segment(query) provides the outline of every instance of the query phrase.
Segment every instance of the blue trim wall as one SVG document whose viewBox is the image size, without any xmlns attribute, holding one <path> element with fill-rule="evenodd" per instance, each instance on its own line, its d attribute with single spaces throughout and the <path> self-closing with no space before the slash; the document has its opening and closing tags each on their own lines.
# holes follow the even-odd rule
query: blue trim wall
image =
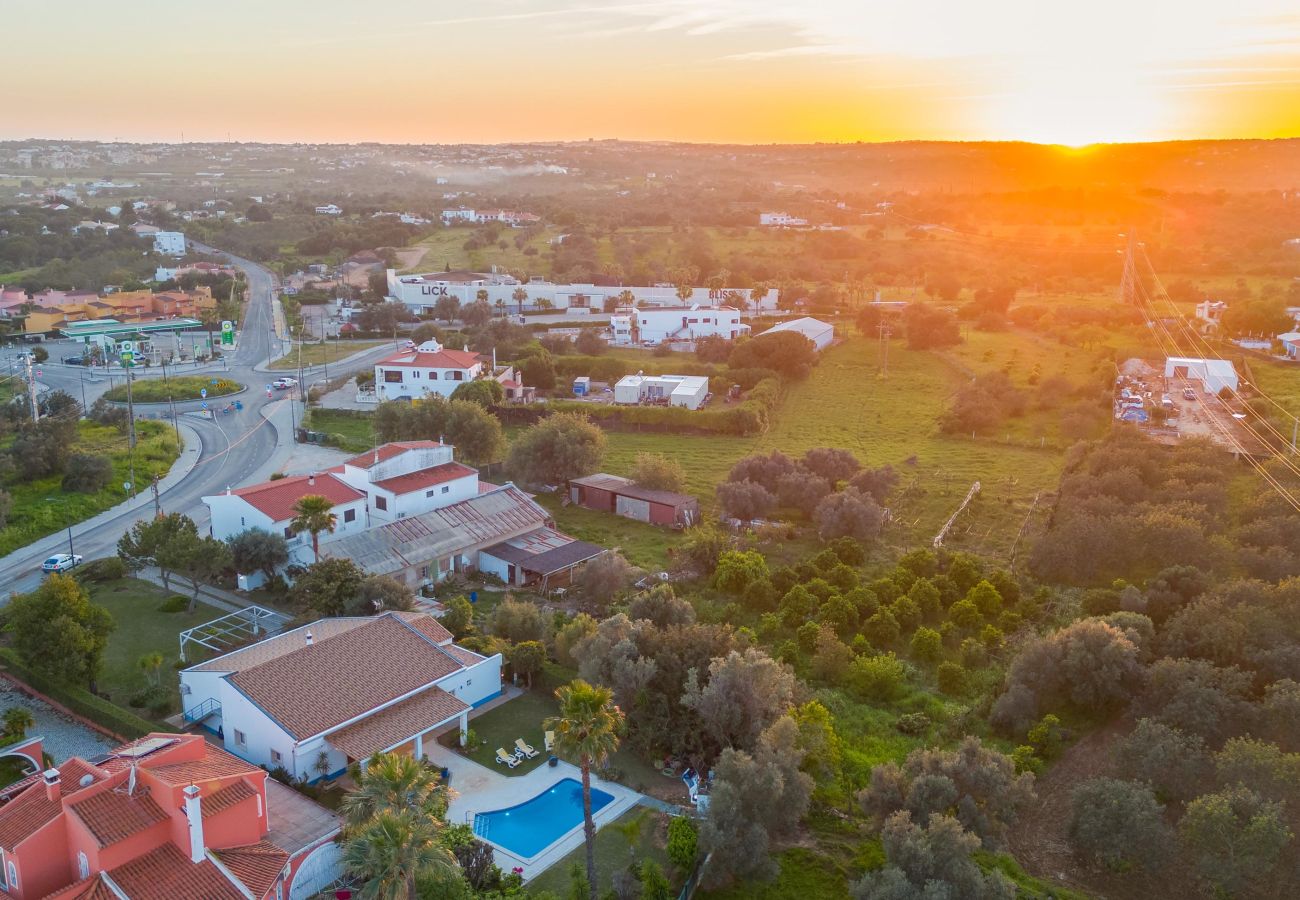
<svg viewBox="0 0 1300 900">
<path fill-rule="evenodd" d="M 477 701 L 471 705 L 471 708 L 477 708 L 493 700 L 502 695 L 503 691 L 499 690 Z"/>
</svg>

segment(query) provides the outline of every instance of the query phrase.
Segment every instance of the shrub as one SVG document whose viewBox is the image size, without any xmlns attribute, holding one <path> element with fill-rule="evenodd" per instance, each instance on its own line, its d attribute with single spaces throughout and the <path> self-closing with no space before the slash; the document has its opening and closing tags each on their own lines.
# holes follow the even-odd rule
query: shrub
<svg viewBox="0 0 1300 900">
<path fill-rule="evenodd" d="M 766 517 L 776 505 L 776 497 L 760 484 L 748 480 L 724 482 L 718 485 L 716 491 L 719 504 L 724 514 L 737 519 L 746 520 Z"/>
<path fill-rule="evenodd" d="M 188 607 L 189 599 L 181 595 L 173 595 L 162 602 L 158 608 L 161 613 L 173 613 L 184 612 Z"/>
<path fill-rule="evenodd" d="M 762 554 L 756 551 L 744 551 L 730 550 L 721 554 L 714 572 L 713 581 L 714 588 L 736 595 L 743 593 L 750 584 L 768 577 L 768 569 L 766 561 Z"/>
<path fill-rule="evenodd" d="M 1133 867 L 1160 868 L 1167 862 L 1173 846 L 1172 831 L 1164 820 L 1164 810 L 1148 785 L 1107 778 L 1096 778 L 1079 784 L 1072 793 L 1072 813 L 1069 831 L 1071 842 L 1079 852 L 1095 859 L 1112 870 L 1123 871 Z"/>
<path fill-rule="evenodd" d="M 925 713 L 907 713 L 902 715 L 896 720 L 895 727 L 901 733 L 913 736 L 921 735 L 929 728 L 931 721 Z"/>
<path fill-rule="evenodd" d="M 861 656 L 853 660 L 849 667 L 848 682 L 853 690 L 861 696 L 870 700 L 887 701 L 896 697 L 905 679 L 906 669 L 903 663 L 892 653 L 873 656 Z"/>
<path fill-rule="evenodd" d="M 917 629 L 913 635 L 910 645 L 910 652 L 915 660 L 932 664 L 938 662 L 942 656 L 942 639 L 938 632 L 930 628 L 922 627 Z"/>
<path fill-rule="evenodd" d="M 950 696 L 961 696 L 967 691 L 967 674 L 965 668 L 959 664 L 952 662 L 945 662 L 940 664 L 936 671 L 937 683 L 940 691 Z"/>
<path fill-rule="evenodd" d="M 125 577 L 127 573 L 126 565 L 120 557 L 114 556 L 89 561 L 75 569 L 73 573 L 78 580 L 84 583 L 102 583 L 117 580 Z"/>
</svg>

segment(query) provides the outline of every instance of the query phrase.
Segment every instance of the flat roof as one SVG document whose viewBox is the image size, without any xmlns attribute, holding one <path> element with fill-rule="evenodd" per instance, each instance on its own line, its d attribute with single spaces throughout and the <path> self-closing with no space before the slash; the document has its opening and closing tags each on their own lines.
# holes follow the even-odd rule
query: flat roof
<svg viewBox="0 0 1300 900">
<path fill-rule="evenodd" d="M 68 337 L 81 337 L 98 335 L 156 331 L 168 331 L 183 330 L 202 327 L 202 323 L 198 320 L 187 318 L 175 318 L 150 322 L 124 323 L 113 320 L 98 320 L 70 323 L 58 329 L 63 334 Z"/>
</svg>

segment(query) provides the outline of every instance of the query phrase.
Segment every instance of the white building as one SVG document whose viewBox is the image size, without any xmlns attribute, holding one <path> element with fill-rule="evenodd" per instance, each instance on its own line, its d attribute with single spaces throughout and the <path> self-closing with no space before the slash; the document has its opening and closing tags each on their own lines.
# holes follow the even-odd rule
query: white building
<svg viewBox="0 0 1300 900">
<path fill-rule="evenodd" d="M 759 216 L 759 222 L 760 226 L 777 227 L 803 227 L 808 225 L 808 220 L 805 218 L 792 216 L 784 212 L 762 212 Z"/>
<path fill-rule="evenodd" d="M 429 340 L 412 349 L 396 352 L 375 364 L 375 387 L 378 400 L 419 399 L 433 395 L 448 397 L 463 383 L 477 379 L 484 373 L 484 363 L 479 354 L 466 350 L 460 351 L 444 349 L 436 340 Z"/>
<path fill-rule="evenodd" d="M 338 216 L 342 214 L 343 210 L 335 204 L 329 204 L 327 205 L 315 207 L 315 213 L 325 215 Z"/>
<path fill-rule="evenodd" d="M 1238 388 L 1238 376 L 1232 363 L 1227 360 L 1174 357 L 1166 359 L 1165 378 L 1183 378 L 1201 381 L 1203 391 L 1216 394 L 1225 388 L 1235 392 Z"/>
<path fill-rule="evenodd" d="M 243 759 L 268 768 L 284 767 L 290 775 L 314 781 L 343 773 L 352 762 L 363 764 L 377 752 L 395 752 L 424 759 L 428 744 L 438 733 L 458 726 L 463 741 L 469 710 L 498 696 L 501 691 L 501 655 L 485 657 L 454 644 L 450 633 L 430 615 L 390 611 L 376 616 L 323 619 L 185 669 L 180 674 L 184 718 L 219 735 L 226 750 Z"/>
<path fill-rule="evenodd" d="M 616 383 L 614 390 L 614 403 L 632 405 L 642 403 L 667 403 L 672 406 L 679 406 L 694 410 L 703 405 L 709 394 L 709 379 L 703 376 L 664 375 L 650 376 L 639 374 L 625 376 Z"/>
<path fill-rule="evenodd" d="M 475 302 L 481 289 L 486 292 L 488 301 L 496 310 L 498 302 L 508 311 L 515 312 L 547 310 L 578 314 L 598 313 L 624 303 L 624 291 L 632 295 L 631 305 L 643 309 L 653 307 L 680 307 L 684 304 L 705 307 L 730 306 L 747 310 L 757 309 L 771 311 L 777 308 L 779 293 L 778 289 L 768 289 L 755 305 L 749 288 L 695 288 L 686 302 L 678 297 L 676 287 L 672 285 L 641 286 L 578 284 L 559 284 L 538 280 L 523 282 L 506 274 L 457 271 L 401 275 L 390 269 L 387 273 L 389 299 L 403 303 L 415 315 L 432 315 L 438 299 L 452 296 L 463 306 Z M 514 293 L 522 289 L 524 299 L 517 300 Z"/>
<path fill-rule="evenodd" d="M 658 308 L 639 307 L 619 312 L 611 317 L 611 343 L 618 345 L 653 345 L 668 341 L 689 341 L 708 336 L 718 336 L 731 340 L 750 332 L 750 326 L 741 322 L 741 311 L 731 306 L 698 306 Z"/>
<path fill-rule="evenodd" d="M 181 257 L 186 254 L 186 240 L 183 232 L 158 231 L 152 234 L 154 251 L 166 255 Z"/>
<path fill-rule="evenodd" d="M 809 317 L 804 317 L 782 322 L 763 332 L 758 335 L 786 332 L 792 332 L 801 334 L 813 342 L 817 350 L 822 350 L 829 346 L 834 340 L 834 327 L 829 323 Z"/>
<path fill-rule="evenodd" d="M 284 535 L 290 545 L 290 562 L 305 566 L 314 562 L 310 534 L 297 534 L 292 527 L 295 504 L 304 496 L 317 495 L 329 498 L 336 521 L 334 530 L 317 535 L 322 555 L 327 555 L 326 545 L 369 528 L 448 506 L 478 495 L 478 471 L 453 460 L 453 447 L 434 441 L 407 441 L 386 444 L 321 473 L 277 479 L 201 498 L 210 510 L 211 536 L 224 541 L 252 527 Z M 240 586 L 247 589 L 259 586 L 264 579 L 260 572 L 240 576 Z"/>
<path fill-rule="evenodd" d="M 1195 306 L 1195 316 L 1198 321 L 1198 330 L 1203 334 L 1212 334 L 1217 332 L 1221 325 L 1223 316 L 1227 308 L 1227 304 L 1222 301 L 1204 300 Z"/>
<path fill-rule="evenodd" d="M 515 210 L 499 209 L 485 209 L 481 210 L 458 208 L 443 211 L 440 216 L 445 224 L 452 224 L 458 222 L 466 222 L 478 224 L 483 224 L 491 222 L 501 222 L 513 226 L 517 226 L 537 223 L 541 221 L 540 217 L 535 214 Z"/>
</svg>

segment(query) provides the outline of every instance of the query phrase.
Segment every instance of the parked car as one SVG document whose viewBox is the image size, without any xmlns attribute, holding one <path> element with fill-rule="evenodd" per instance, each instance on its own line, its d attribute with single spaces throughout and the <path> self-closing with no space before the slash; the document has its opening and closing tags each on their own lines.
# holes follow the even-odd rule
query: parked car
<svg viewBox="0 0 1300 900">
<path fill-rule="evenodd" d="M 278 390 L 286 390 L 296 386 L 297 380 L 293 378 L 283 377 L 274 381 L 271 386 Z"/>
<path fill-rule="evenodd" d="M 1196 395 L 1194 389 L 1189 387 L 1183 389 L 1182 394 L 1183 398 L 1186 400 L 1192 401 L 1196 399 Z"/>
<path fill-rule="evenodd" d="M 81 563 L 84 558 L 80 555 L 73 555 L 64 553 L 60 553 L 47 558 L 42 564 L 41 569 L 47 573 L 63 572 L 75 567 Z"/>
<path fill-rule="evenodd" d="M 86 363 L 85 357 L 78 355 L 71 356 L 63 357 L 63 363 L 69 365 L 84 366 Z"/>
</svg>

